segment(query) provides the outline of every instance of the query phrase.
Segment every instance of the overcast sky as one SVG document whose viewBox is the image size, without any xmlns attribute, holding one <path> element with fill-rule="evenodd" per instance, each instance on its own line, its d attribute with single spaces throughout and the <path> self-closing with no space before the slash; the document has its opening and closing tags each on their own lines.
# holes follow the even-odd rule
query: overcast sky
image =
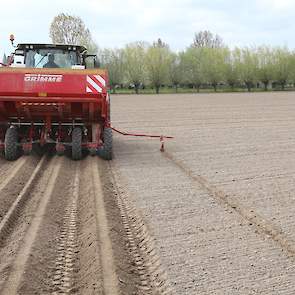
<svg viewBox="0 0 295 295">
<path fill-rule="evenodd" d="M 5 1 L 1 0 L 0 34 L 0 56 L 2 57 L 3 51 L 10 52 L 9 39 L 9 34 L 14 32 L 17 42 L 50 42 L 49 35 L 49 27 L 53 17 L 62 12 L 81 17 L 92 34 L 99 47 L 121 47 L 130 42 L 141 40 L 151 42 L 160 37 L 175 50 L 181 50 L 188 46 L 192 41 L 194 33 L 206 29 L 219 34 L 230 47 L 259 45 L 264 44 L 276 46 L 287 46 L 291 49 L 295 48 L 294 30 L 295 26 L 295 0 L 187 0 L 69 0 L 52 0 L 48 1 L 34 0 L 21 0 Z"/>
</svg>

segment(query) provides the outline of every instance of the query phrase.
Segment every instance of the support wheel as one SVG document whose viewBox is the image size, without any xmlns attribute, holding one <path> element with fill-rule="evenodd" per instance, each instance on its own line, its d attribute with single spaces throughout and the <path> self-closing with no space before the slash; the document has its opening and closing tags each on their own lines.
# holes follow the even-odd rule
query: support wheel
<svg viewBox="0 0 295 295">
<path fill-rule="evenodd" d="M 64 155 L 64 151 L 58 150 L 56 151 L 58 152 L 56 152 L 59 157 L 60 155 L 60 157 Z"/>
<path fill-rule="evenodd" d="M 11 161 L 16 160 L 18 156 L 18 133 L 16 128 L 15 127 L 11 127 L 7 129 L 5 136 L 4 146 L 5 154 L 5 159 Z"/>
<path fill-rule="evenodd" d="M 89 152 L 91 156 L 95 156 L 97 153 L 96 149 L 95 148 L 91 148 L 89 151 Z"/>
<path fill-rule="evenodd" d="M 29 156 L 31 154 L 31 150 L 24 150 L 24 152 L 23 152 L 25 156 Z"/>
<path fill-rule="evenodd" d="M 79 128 L 77 127 L 73 129 L 72 134 L 72 159 L 75 160 L 80 160 L 82 157 L 82 130 Z"/>
<path fill-rule="evenodd" d="M 112 136 L 112 129 L 110 128 L 105 128 L 103 134 L 103 143 L 104 141 L 103 147 L 100 153 L 101 157 L 106 160 L 112 160 L 112 141 L 113 143 Z"/>
</svg>

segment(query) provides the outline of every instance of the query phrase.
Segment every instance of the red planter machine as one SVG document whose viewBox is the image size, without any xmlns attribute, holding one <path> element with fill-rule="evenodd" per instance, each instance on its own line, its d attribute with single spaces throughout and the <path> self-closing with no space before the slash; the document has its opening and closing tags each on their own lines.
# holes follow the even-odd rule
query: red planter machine
<svg viewBox="0 0 295 295">
<path fill-rule="evenodd" d="M 17 158 L 21 150 L 28 154 L 34 146 L 41 148 L 47 144 L 55 145 L 57 153 L 61 154 L 67 149 L 71 149 L 72 158 L 77 160 L 82 157 L 82 149 L 87 149 L 93 154 L 99 153 L 104 159 L 112 159 L 112 131 L 110 123 L 110 103 L 108 91 L 108 75 L 106 70 L 99 69 L 95 56 L 87 54 L 86 48 L 81 46 L 42 44 L 21 44 L 16 47 L 15 53 L 9 57 L 7 64 L 1 64 L 0 69 L 0 147 L 3 151 L 7 160 L 13 160 Z"/>
</svg>

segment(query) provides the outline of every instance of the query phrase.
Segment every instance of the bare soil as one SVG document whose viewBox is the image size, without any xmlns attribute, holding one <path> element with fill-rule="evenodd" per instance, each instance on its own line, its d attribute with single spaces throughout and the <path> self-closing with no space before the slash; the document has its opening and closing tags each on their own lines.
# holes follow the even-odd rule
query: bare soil
<svg viewBox="0 0 295 295">
<path fill-rule="evenodd" d="M 295 104 L 293 93 L 264 93 L 165 95 L 112 95 L 112 116 L 113 126 L 124 131 L 174 136 L 173 140 L 165 140 L 165 152 L 160 153 L 160 140 L 125 137 L 114 133 L 114 161 L 108 162 L 89 156 L 78 162 L 67 158 L 48 155 L 41 159 L 36 156 L 23 157 L 12 163 L 0 158 L 0 294 L 124 294 L 128 295 L 171 294 L 295 294 L 295 200 L 294 196 L 295 148 Z"/>
<path fill-rule="evenodd" d="M 35 156 L 19 159 L 13 163 L 8 164 L 7 177 L 15 176 L 2 187 L 0 194 L 2 205 L 3 217 L 0 221 L 0 294 L 138 294 L 138 275 L 134 266 L 134 259 L 129 252 L 126 235 L 121 219 L 114 188 L 113 179 L 107 176 L 110 172 L 108 164 L 97 158 L 88 157 L 81 161 L 75 162 L 65 157 L 48 156 L 33 182 L 28 193 L 23 194 L 23 199 L 17 207 L 15 202 L 22 193 L 27 182 L 40 160 Z M 102 248 L 106 240 L 109 241 L 108 248 Z M 97 218 L 97 203 L 101 214 Z M 110 275 L 109 269 L 113 269 L 113 276 Z M 101 229 L 103 221 L 106 227 Z M 105 214 L 105 221 L 100 217 Z M 97 202 L 98 197 L 102 203 Z"/>
<path fill-rule="evenodd" d="M 295 294 L 295 200 L 294 196 L 295 148 L 295 102 L 293 93 L 276 92 L 278 93 L 260 93 L 182 95 L 112 96 L 112 115 L 113 125 L 117 128 L 132 132 L 169 135 L 174 136 L 174 140 L 166 141 L 166 153 L 159 153 L 159 141 L 115 136 L 115 158 L 112 164 L 125 183 L 126 190 L 142 215 L 156 241 L 157 250 L 176 294 Z"/>
</svg>

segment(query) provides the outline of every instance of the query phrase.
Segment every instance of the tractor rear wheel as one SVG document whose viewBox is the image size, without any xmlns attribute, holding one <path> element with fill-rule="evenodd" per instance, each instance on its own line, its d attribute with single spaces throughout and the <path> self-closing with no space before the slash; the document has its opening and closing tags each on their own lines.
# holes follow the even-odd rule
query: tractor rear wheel
<svg viewBox="0 0 295 295">
<path fill-rule="evenodd" d="M 81 128 L 77 127 L 75 127 L 72 132 L 72 159 L 75 160 L 80 160 L 82 157 L 82 132 Z"/>
<path fill-rule="evenodd" d="M 101 157 L 106 160 L 112 160 L 112 141 L 113 143 L 112 136 L 112 129 L 110 128 L 105 128 L 103 132 L 103 143 L 104 141 L 103 147 L 101 153 Z"/>
<path fill-rule="evenodd" d="M 11 127 L 6 130 L 4 145 L 5 155 L 5 159 L 11 161 L 16 160 L 18 156 L 18 150 L 19 152 L 18 145 L 18 133 L 16 128 L 15 127 Z"/>
</svg>

